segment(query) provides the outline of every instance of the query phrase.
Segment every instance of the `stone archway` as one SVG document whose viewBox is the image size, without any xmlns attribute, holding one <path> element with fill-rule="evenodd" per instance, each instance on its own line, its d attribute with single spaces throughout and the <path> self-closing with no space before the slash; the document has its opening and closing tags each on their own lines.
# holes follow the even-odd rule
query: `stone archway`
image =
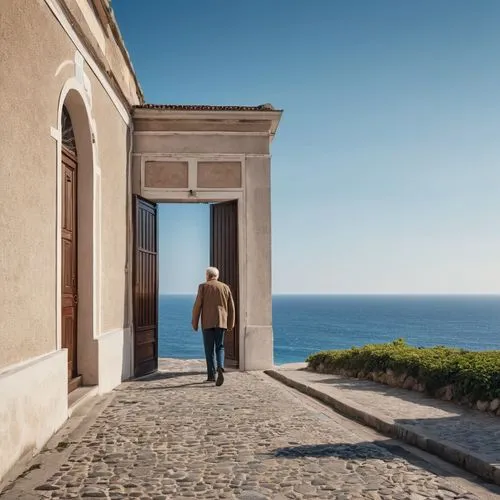
<svg viewBox="0 0 500 500">
<path fill-rule="evenodd" d="M 58 281 L 60 285 L 58 293 L 58 346 L 68 349 L 68 390 L 70 391 L 81 385 L 96 385 L 98 381 L 98 367 L 97 344 L 94 339 L 95 324 L 94 319 L 95 245 L 94 204 L 94 156 L 93 135 L 90 123 L 90 109 L 84 95 L 77 87 L 71 87 L 62 92 L 60 106 L 60 152 L 58 170 L 58 243 L 59 247 L 58 264 Z"/>
</svg>

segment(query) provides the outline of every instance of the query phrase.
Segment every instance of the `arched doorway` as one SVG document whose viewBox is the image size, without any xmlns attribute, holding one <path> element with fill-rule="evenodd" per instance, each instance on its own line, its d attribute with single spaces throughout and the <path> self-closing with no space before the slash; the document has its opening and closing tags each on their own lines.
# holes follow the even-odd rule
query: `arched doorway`
<svg viewBox="0 0 500 500">
<path fill-rule="evenodd" d="M 98 385 L 99 376 L 99 365 L 98 346 L 96 340 L 100 329 L 98 300 L 99 288 L 100 251 L 99 246 L 100 214 L 95 212 L 94 207 L 100 205 L 100 184 L 95 184 L 96 170 L 96 135 L 92 128 L 91 107 L 84 90 L 79 85 L 77 81 L 69 80 L 62 90 L 60 97 L 59 118 L 60 143 L 58 168 L 57 211 L 58 222 L 57 285 L 57 304 L 58 310 L 57 341 L 59 347 L 67 350 L 68 362 L 68 391 L 71 392 L 81 385 L 88 386 Z"/>
<path fill-rule="evenodd" d="M 71 117 L 66 106 L 63 106 L 61 119 L 62 145 L 62 184 L 61 188 L 62 198 L 61 238 L 62 254 L 62 265 L 61 310 L 62 314 L 61 321 L 62 334 L 61 339 L 62 347 L 67 349 L 68 357 L 68 393 L 77 388 L 81 383 L 78 368 L 78 219 L 77 215 L 78 203 L 78 160 L 75 136 Z"/>
</svg>

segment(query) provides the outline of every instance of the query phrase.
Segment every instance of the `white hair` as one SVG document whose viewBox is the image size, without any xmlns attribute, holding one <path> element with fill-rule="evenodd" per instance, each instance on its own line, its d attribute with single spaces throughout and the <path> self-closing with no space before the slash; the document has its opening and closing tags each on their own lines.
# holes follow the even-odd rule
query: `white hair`
<svg viewBox="0 0 500 500">
<path fill-rule="evenodd" d="M 219 270 L 215 267 L 208 267 L 206 270 L 206 274 L 208 279 L 218 279 L 219 277 Z"/>
</svg>

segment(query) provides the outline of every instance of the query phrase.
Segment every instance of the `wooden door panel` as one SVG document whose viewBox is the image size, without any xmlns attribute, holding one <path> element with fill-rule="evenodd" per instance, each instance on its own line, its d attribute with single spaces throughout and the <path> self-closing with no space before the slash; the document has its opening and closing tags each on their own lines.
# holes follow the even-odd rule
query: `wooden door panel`
<svg viewBox="0 0 500 500">
<path fill-rule="evenodd" d="M 62 347 L 67 349 L 68 355 L 68 389 L 76 388 L 72 381 L 78 377 L 77 360 L 77 306 L 78 302 L 77 271 L 77 163 L 75 154 L 62 148 L 62 184 L 61 188 L 62 198 L 61 243 L 62 274 L 61 279 L 61 288 L 62 316 L 61 320 L 62 334 Z"/>
<path fill-rule="evenodd" d="M 66 307 L 63 311 L 63 345 L 68 351 L 68 381 L 75 377 L 74 376 L 75 363 L 74 354 L 76 347 L 76 340 L 72 334 L 76 326 L 75 324 L 74 311 L 74 307 Z"/>
<path fill-rule="evenodd" d="M 73 241 L 62 238 L 62 287 L 63 299 L 68 296 L 71 297 L 71 302 L 73 302 L 74 288 L 74 281 L 73 264 L 74 254 Z"/>
<path fill-rule="evenodd" d="M 157 232 L 157 205 L 138 196 L 134 196 L 134 271 L 133 275 L 134 285 L 133 291 L 134 313 L 134 372 L 136 377 L 142 376 L 157 370 L 158 366 L 158 255 Z"/>
<path fill-rule="evenodd" d="M 155 352 L 154 343 L 150 342 L 147 342 L 143 344 L 138 344 L 137 347 L 136 351 L 140 359 L 151 360 L 155 357 Z"/>
<path fill-rule="evenodd" d="M 226 334 L 225 339 L 225 358 L 228 365 L 238 366 L 239 362 L 239 294 L 238 221 L 238 209 L 237 200 L 221 203 L 211 205 L 211 219 L 210 264 L 218 268 L 220 273 L 220 280 L 228 285 L 232 292 L 235 304 L 236 312 L 236 321 L 234 329 Z"/>
<path fill-rule="evenodd" d="M 63 178 L 63 189 L 62 193 L 63 197 L 62 204 L 63 209 L 62 212 L 62 229 L 64 233 L 64 237 L 71 240 L 73 237 L 73 233 L 75 230 L 75 219 L 76 211 L 73 205 L 75 202 L 75 190 L 76 178 L 75 180 L 76 167 L 70 164 L 71 162 L 64 163 Z M 68 159 L 64 156 L 64 160 Z"/>
</svg>

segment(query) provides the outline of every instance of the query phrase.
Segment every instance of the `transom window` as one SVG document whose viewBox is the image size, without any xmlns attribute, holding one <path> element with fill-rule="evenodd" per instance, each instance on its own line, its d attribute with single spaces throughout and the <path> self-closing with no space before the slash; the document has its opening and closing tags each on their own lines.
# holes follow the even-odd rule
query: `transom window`
<svg viewBox="0 0 500 500">
<path fill-rule="evenodd" d="M 62 113 L 62 145 L 67 149 L 76 155 L 76 144 L 75 137 L 70 115 L 66 107 L 67 106 L 63 106 Z"/>
</svg>

